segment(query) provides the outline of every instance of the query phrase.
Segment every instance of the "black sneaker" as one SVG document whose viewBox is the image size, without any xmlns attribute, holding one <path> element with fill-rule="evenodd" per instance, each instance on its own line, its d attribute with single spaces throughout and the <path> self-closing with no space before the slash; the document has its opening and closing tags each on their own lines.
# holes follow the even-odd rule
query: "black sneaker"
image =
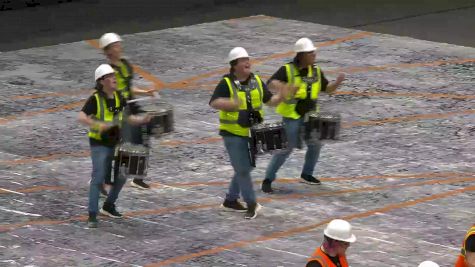
<svg viewBox="0 0 475 267">
<path fill-rule="evenodd" d="M 98 223 L 97 219 L 95 215 L 89 215 L 87 223 L 88 223 L 88 228 L 97 228 L 98 224 Z"/>
<path fill-rule="evenodd" d="M 107 198 L 108 194 L 107 190 L 105 189 L 105 185 L 103 185 L 105 184 L 101 185 L 100 190 L 100 197 L 103 198 Z"/>
<path fill-rule="evenodd" d="M 226 210 L 231 211 L 242 212 L 246 212 L 247 210 L 247 208 L 242 205 L 238 200 L 233 201 L 225 200 L 220 206 Z"/>
<path fill-rule="evenodd" d="M 302 173 L 301 177 L 304 181 L 301 182 L 314 185 L 318 185 L 321 184 L 320 180 L 319 180 L 311 175 L 303 174 Z"/>
<path fill-rule="evenodd" d="M 101 208 L 100 213 L 107 216 L 114 218 L 120 218 L 122 217 L 122 213 L 121 215 L 115 208 L 115 206 L 114 204 L 104 203 L 103 208 Z"/>
<path fill-rule="evenodd" d="M 271 183 L 273 183 L 269 180 L 265 179 L 265 181 L 264 179 L 262 183 L 261 190 L 265 193 L 269 193 L 269 194 L 274 192 L 271 186 Z"/>
<path fill-rule="evenodd" d="M 131 181 L 131 186 L 141 189 L 149 189 L 150 187 L 149 185 L 145 183 L 142 179 L 135 179 Z"/>
<path fill-rule="evenodd" d="M 253 219 L 257 217 L 257 212 L 263 207 L 260 204 L 256 203 L 252 204 L 248 204 L 248 208 L 247 210 L 244 218 L 247 219 Z"/>
</svg>

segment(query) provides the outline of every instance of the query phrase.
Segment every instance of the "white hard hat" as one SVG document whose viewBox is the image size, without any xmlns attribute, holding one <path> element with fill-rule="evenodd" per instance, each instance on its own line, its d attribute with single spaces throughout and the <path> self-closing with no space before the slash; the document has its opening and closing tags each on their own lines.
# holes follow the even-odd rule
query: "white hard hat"
<svg viewBox="0 0 475 267">
<path fill-rule="evenodd" d="M 436 263 L 431 261 L 425 261 L 421 263 L 421 265 L 420 263 L 418 267 L 438 267 L 440 266 Z"/>
<path fill-rule="evenodd" d="M 108 64 L 101 64 L 95 71 L 95 81 L 96 81 L 108 74 L 115 73 L 113 68 Z"/>
<path fill-rule="evenodd" d="M 294 46 L 294 52 L 298 53 L 301 52 L 307 52 L 316 51 L 317 49 L 314 45 L 312 41 L 308 38 L 302 38 L 298 40 L 297 41 Z"/>
<path fill-rule="evenodd" d="M 352 226 L 347 221 L 339 219 L 335 219 L 330 222 L 327 226 L 324 231 L 324 235 L 332 239 L 351 243 L 356 241 L 356 237 L 352 233 Z"/>
<path fill-rule="evenodd" d="M 248 58 L 249 56 L 247 52 L 244 48 L 240 47 L 235 47 L 229 52 L 228 57 L 228 62 L 230 62 L 237 59 L 242 58 Z"/>
<path fill-rule="evenodd" d="M 118 34 L 114 33 L 107 33 L 103 35 L 102 35 L 99 41 L 99 45 L 101 49 L 103 49 L 109 45 L 116 42 L 121 42 L 122 40 Z"/>
</svg>

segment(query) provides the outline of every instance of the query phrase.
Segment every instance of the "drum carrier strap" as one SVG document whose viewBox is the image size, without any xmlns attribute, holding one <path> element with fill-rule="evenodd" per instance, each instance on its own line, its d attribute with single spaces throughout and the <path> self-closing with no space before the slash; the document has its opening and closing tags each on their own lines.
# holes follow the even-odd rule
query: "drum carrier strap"
<svg viewBox="0 0 475 267">
<path fill-rule="evenodd" d="M 234 95 L 237 96 L 237 90 L 244 91 L 246 95 L 246 106 L 247 110 L 251 115 L 250 119 L 255 120 L 254 116 L 253 118 L 254 112 L 253 114 L 254 109 L 252 106 L 251 95 L 250 93 L 253 88 L 256 88 L 256 83 L 257 83 L 256 79 L 252 73 L 251 76 L 248 86 L 242 86 L 238 80 L 234 79 L 232 79 L 232 87 Z M 248 145 L 248 149 L 249 153 L 250 163 L 252 167 L 256 167 L 256 157 L 257 151 L 256 151 L 254 142 L 252 136 L 249 139 Z M 261 91 L 259 88 L 258 91 L 260 95 L 260 99 L 262 99 Z M 252 129 L 251 131 L 251 136 L 252 134 Z"/>
</svg>

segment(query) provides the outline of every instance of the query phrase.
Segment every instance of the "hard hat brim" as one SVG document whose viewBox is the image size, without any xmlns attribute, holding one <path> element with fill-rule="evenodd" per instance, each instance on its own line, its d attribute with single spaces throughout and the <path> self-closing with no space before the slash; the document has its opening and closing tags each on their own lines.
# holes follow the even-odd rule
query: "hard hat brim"
<svg viewBox="0 0 475 267">
<path fill-rule="evenodd" d="M 113 72 L 108 72 L 110 73 L 106 73 L 94 80 L 96 81 L 96 82 L 101 79 L 108 75 L 115 73 Z"/>
<path fill-rule="evenodd" d="M 333 236 L 330 234 L 329 234 L 325 231 L 324 230 L 324 234 L 328 237 L 335 240 L 340 241 L 346 242 L 353 243 L 356 241 L 356 237 L 354 234 L 350 235 L 352 236 L 346 239 L 344 239 L 337 237 Z"/>
<path fill-rule="evenodd" d="M 228 63 L 233 62 L 231 61 L 237 60 L 243 58 L 251 58 L 248 56 L 244 56 L 240 57 L 232 58 L 228 59 Z"/>
<path fill-rule="evenodd" d="M 311 49 L 300 50 L 296 50 L 295 53 L 306 52 L 313 52 L 317 50 L 317 47 L 315 47 Z"/>
<path fill-rule="evenodd" d="M 356 237 L 353 233 L 352 236 L 348 239 L 343 241 L 346 241 L 344 242 L 354 243 L 356 241 Z"/>
<path fill-rule="evenodd" d="M 118 40 L 118 41 L 111 42 L 107 44 L 102 47 L 101 48 L 101 49 L 105 49 L 111 45 L 117 43 L 122 42 L 122 40 Z"/>
</svg>

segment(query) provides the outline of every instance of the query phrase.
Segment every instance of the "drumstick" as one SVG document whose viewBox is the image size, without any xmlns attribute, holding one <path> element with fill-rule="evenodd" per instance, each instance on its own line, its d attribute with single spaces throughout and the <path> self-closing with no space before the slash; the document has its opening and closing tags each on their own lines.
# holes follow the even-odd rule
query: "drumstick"
<svg viewBox="0 0 475 267">
<path fill-rule="evenodd" d="M 130 104 L 128 103 L 140 102 L 147 101 L 151 99 L 153 97 L 148 96 L 147 97 L 137 98 L 132 100 L 128 100 L 127 103 Z"/>
<path fill-rule="evenodd" d="M 128 100 L 127 103 L 130 104 L 128 103 L 140 102 L 152 100 L 156 99 L 160 99 L 160 94 L 159 96 L 158 92 L 154 92 L 153 95 L 154 96 L 148 96 L 140 98 L 137 98 L 132 100 Z"/>
</svg>

